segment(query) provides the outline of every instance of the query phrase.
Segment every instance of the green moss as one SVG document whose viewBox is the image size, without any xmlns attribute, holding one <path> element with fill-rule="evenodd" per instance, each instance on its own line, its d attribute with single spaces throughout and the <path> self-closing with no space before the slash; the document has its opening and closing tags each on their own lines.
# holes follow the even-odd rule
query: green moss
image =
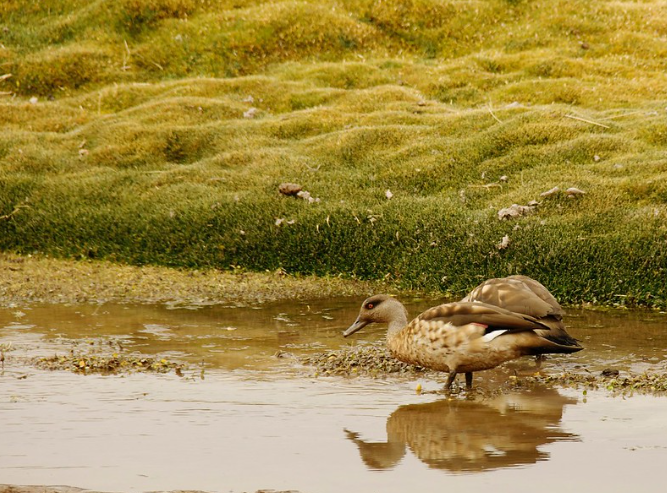
<svg viewBox="0 0 667 493">
<path fill-rule="evenodd" d="M 663 153 L 667 123 L 667 73 L 658 40 L 666 34 L 664 16 L 650 3 L 620 5 L 602 0 L 447 2 L 427 0 L 260 1 L 192 0 L 125 0 L 121 2 L 53 0 L 46 2 L 3 2 L 0 8 L 0 235 L 0 249 L 173 266 L 264 269 L 391 280 L 395 286 L 432 289 L 459 295 L 485 277 L 519 273 L 537 276 L 565 301 L 664 306 L 666 168 Z M 531 215 L 508 221 L 498 220 L 499 209 L 533 200 L 542 202 Z M 277 193 L 281 182 L 297 182 L 321 201 L 312 203 Z M 582 198 L 540 197 L 552 187 L 584 189 Z M 511 239 L 508 248 L 497 248 L 505 234 Z"/>
<path fill-rule="evenodd" d="M 20 62 L 14 64 L 9 70 L 15 74 L 16 89 L 23 94 L 54 97 L 59 91 L 71 89 L 75 90 L 84 86 L 93 81 L 105 81 L 105 66 L 111 63 L 108 56 L 96 49 L 87 49 L 81 46 L 70 47 L 59 49 L 47 49 L 36 54 L 22 58 Z"/>
</svg>

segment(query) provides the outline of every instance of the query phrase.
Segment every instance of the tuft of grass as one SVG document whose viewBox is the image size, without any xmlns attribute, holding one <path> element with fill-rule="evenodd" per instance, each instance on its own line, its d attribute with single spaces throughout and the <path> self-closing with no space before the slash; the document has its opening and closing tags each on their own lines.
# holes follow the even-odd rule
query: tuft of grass
<svg viewBox="0 0 667 493">
<path fill-rule="evenodd" d="M 652 1 L 625 5 L 603 0 L 513 1 L 360 0 L 302 1 L 152 0 L 9 2 L 0 4 L 0 250 L 194 268 L 271 270 L 383 280 L 401 288 L 437 290 L 458 297 L 484 278 L 520 273 L 538 278 L 565 302 L 667 307 L 664 278 L 667 261 L 667 163 L 663 150 L 667 137 L 667 91 L 662 40 L 667 18 Z M 282 182 L 298 182 L 317 202 L 282 196 L 277 189 Z M 529 215 L 500 221 L 500 208 L 540 201 Z M 540 195 L 555 186 L 586 191 L 578 197 Z"/>
</svg>

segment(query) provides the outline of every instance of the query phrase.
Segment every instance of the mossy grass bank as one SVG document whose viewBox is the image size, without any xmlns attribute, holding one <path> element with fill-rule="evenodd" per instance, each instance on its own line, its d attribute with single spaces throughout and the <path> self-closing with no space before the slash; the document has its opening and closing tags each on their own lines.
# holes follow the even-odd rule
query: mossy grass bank
<svg viewBox="0 0 667 493">
<path fill-rule="evenodd" d="M 519 273 L 536 277 L 564 302 L 667 307 L 667 56 L 667 14 L 658 1 L 623 3 L 599 0 L 490 0 L 486 2 L 425 0 L 254 1 L 250 0 L 54 0 L 39 2 L 8 0 L 0 6 L 0 250 L 198 269 L 241 269 L 388 281 L 399 288 L 435 290 L 458 297 L 485 278 Z M 299 183 L 316 201 L 281 195 L 277 189 L 282 182 Z M 539 202 L 503 219 L 497 213 L 513 204 L 526 206 Z M 556 186 L 561 192 L 541 196 Z"/>
</svg>

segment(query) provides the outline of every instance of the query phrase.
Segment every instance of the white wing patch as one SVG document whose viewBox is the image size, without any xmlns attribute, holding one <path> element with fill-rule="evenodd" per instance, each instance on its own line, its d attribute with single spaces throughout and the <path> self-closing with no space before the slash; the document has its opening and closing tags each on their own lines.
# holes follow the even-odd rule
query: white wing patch
<svg viewBox="0 0 667 493">
<path fill-rule="evenodd" d="M 493 331 L 487 334 L 482 337 L 482 340 L 486 342 L 490 342 L 491 341 L 497 337 L 507 332 L 507 330 L 496 330 L 498 331 Z"/>
</svg>

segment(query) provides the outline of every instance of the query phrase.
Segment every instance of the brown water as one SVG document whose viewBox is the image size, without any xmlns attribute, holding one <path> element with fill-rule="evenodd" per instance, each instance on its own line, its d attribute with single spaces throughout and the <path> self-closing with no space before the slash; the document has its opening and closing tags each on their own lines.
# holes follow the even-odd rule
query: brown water
<svg viewBox="0 0 667 493">
<path fill-rule="evenodd" d="M 427 492 L 452 488 L 456 491 L 563 491 L 655 491 L 667 454 L 667 398 L 638 396 L 625 399 L 600 392 L 540 389 L 475 401 L 450 399 L 435 393 L 415 394 L 418 382 L 428 391 L 441 389 L 445 378 L 314 378 L 312 370 L 295 365 L 293 359 L 274 356 L 279 351 L 299 355 L 382 339 L 382 329 L 366 328 L 351 341 L 341 338 L 341 331 L 355 318 L 360 300 L 265 305 L 258 309 L 214 306 L 196 307 L 113 305 L 0 307 L 0 344 L 13 344 L 0 377 L 0 484 L 65 485 L 105 491 L 138 491 L 196 489 L 214 492 L 250 492 L 262 489 L 292 489 L 307 492 Z M 548 372 L 562 368 L 596 372 L 609 367 L 625 371 L 667 371 L 667 315 L 650 312 L 601 312 L 568 310 L 568 329 L 587 349 L 572 356 L 552 357 L 543 365 Z M 23 363 L 25 357 L 68 353 L 71 349 L 106 344 L 110 340 L 128 350 L 186 360 L 192 368 L 205 368 L 204 380 L 196 370 L 181 378 L 174 375 L 87 376 L 38 370 Z M 504 369 L 477 373 L 475 383 L 481 388 L 507 376 Z M 408 307 L 415 314 L 433 302 L 414 302 Z M 530 358 L 513 366 L 530 369 Z"/>
</svg>

